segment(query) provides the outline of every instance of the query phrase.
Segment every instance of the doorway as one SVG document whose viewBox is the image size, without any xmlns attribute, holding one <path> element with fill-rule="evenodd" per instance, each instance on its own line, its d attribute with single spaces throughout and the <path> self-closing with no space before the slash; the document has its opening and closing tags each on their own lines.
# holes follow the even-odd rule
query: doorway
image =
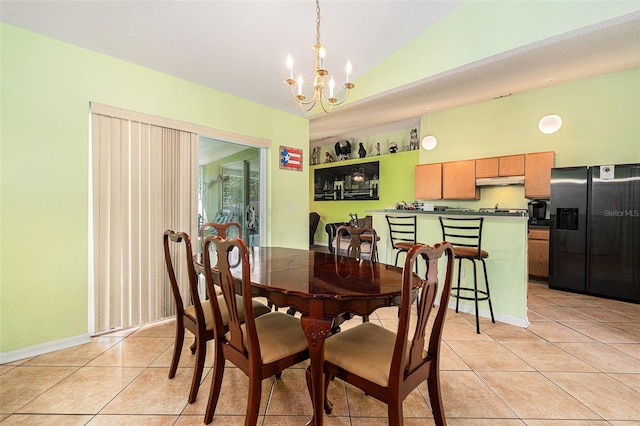
<svg viewBox="0 0 640 426">
<path fill-rule="evenodd" d="M 199 137 L 199 198 L 198 219 L 199 224 L 209 221 L 218 223 L 235 222 L 241 223 L 242 236 L 248 246 L 260 246 L 264 241 L 261 229 L 265 229 L 263 220 L 266 209 L 263 202 L 266 188 L 262 164 L 265 149 L 203 137 Z M 238 236 L 230 234 L 231 238 Z"/>
</svg>

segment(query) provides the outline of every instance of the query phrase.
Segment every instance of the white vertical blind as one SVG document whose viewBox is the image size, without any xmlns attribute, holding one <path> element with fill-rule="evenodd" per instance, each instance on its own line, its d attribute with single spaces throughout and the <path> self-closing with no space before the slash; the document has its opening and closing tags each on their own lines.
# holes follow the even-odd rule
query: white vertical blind
<svg viewBox="0 0 640 426">
<path fill-rule="evenodd" d="M 95 333 L 134 326 L 173 315 L 173 303 L 165 267 L 161 233 L 166 229 L 188 232 L 192 236 L 197 235 L 197 134 L 159 126 L 131 119 L 92 113 L 93 208 L 94 310 Z M 180 264 L 184 261 L 184 255 L 179 253 Z"/>
</svg>

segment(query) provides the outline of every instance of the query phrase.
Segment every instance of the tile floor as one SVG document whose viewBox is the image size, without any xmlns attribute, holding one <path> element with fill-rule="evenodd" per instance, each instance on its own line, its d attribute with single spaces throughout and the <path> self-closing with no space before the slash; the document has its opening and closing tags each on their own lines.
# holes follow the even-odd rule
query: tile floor
<svg viewBox="0 0 640 426">
<path fill-rule="evenodd" d="M 445 327 L 441 376 L 445 409 L 449 425 L 640 425 L 640 305 L 555 291 L 540 283 L 531 283 L 529 289 L 529 317 L 531 324 L 528 329 L 482 320 L 482 334 L 476 335 L 473 316 L 449 311 Z M 193 359 L 186 344 L 177 376 L 171 381 L 167 377 L 171 357 L 174 328 L 170 320 L 94 338 L 91 343 L 0 366 L 0 424 L 117 425 L 145 424 L 170 425 L 202 424 L 210 382 L 211 360 L 209 356 L 198 399 L 193 405 L 186 402 L 191 376 Z M 304 380 L 304 363 L 284 372 L 282 380 L 264 380 L 260 425 L 304 425 L 311 415 L 311 407 Z M 386 406 L 339 380 L 335 380 L 328 389 L 335 411 L 324 419 L 327 425 L 386 425 Z M 231 365 L 226 372 L 214 424 L 244 424 L 246 377 Z M 424 384 L 404 401 L 406 425 L 433 425 Z M 370 320 L 393 326 L 397 311 L 393 308 L 377 310 Z"/>
</svg>

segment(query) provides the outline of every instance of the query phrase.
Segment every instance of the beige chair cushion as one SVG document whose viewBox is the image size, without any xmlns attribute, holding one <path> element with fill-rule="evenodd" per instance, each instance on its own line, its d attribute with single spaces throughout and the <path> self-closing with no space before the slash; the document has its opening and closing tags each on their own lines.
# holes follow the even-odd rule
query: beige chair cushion
<svg viewBox="0 0 640 426">
<path fill-rule="evenodd" d="M 306 337 L 303 331 L 298 318 L 281 312 L 271 312 L 260 317 L 256 318 L 256 327 L 261 354 L 262 364 L 267 364 L 289 356 L 306 349 L 308 345 Z M 247 344 L 246 338 L 245 325 L 242 326 L 245 348 Z M 230 332 L 225 336 L 230 340 Z"/>
<path fill-rule="evenodd" d="M 329 337 L 325 342 L 325 360 L 345 369 L 365 379 L 384 387 L 388 387 L 389 379 L 389 374 L 396 337 L 396 333 L 375 324 L 368 322 Z M 406 353 L 407 362 L 410 348 L 410 341 Z"/>
<path fill-rule="evenodd" d="M 213 315 L 209 301 L 202 301 L 202 305 L 205 318 L 206 328 L 208 330 L 213 330 Z M 229 314 L 227 306 L 223 296 L 219 295 L 217 298 L 221 313 L 222 322 L 225 327 L 229 325 Z M 265 305 L 253 299 L 253 305 L 254 315 L 257 317 L 265 314 L 271 311 L 271 309 Z M 242 297 L 238 295 L 236 297 L 236 302 L 239 308 L 239 315 L 241 320 L 244 320 L 244 313 Z M 195 307 L 192 305 L 185 308 L 185 314 L 195 320 Z"/>
</svg>

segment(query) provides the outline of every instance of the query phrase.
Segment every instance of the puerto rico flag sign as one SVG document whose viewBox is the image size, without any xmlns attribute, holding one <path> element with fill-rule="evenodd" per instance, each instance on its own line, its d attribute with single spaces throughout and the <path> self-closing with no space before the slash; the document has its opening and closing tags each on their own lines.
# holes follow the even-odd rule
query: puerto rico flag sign
<svg viewBox="0 0 640 426">
<path fill-rule="evenodd" d="M 294 170 L 299 171 L 303 171 L 303 149 L 280 146 L 280 169 Z"/>
</svg>

